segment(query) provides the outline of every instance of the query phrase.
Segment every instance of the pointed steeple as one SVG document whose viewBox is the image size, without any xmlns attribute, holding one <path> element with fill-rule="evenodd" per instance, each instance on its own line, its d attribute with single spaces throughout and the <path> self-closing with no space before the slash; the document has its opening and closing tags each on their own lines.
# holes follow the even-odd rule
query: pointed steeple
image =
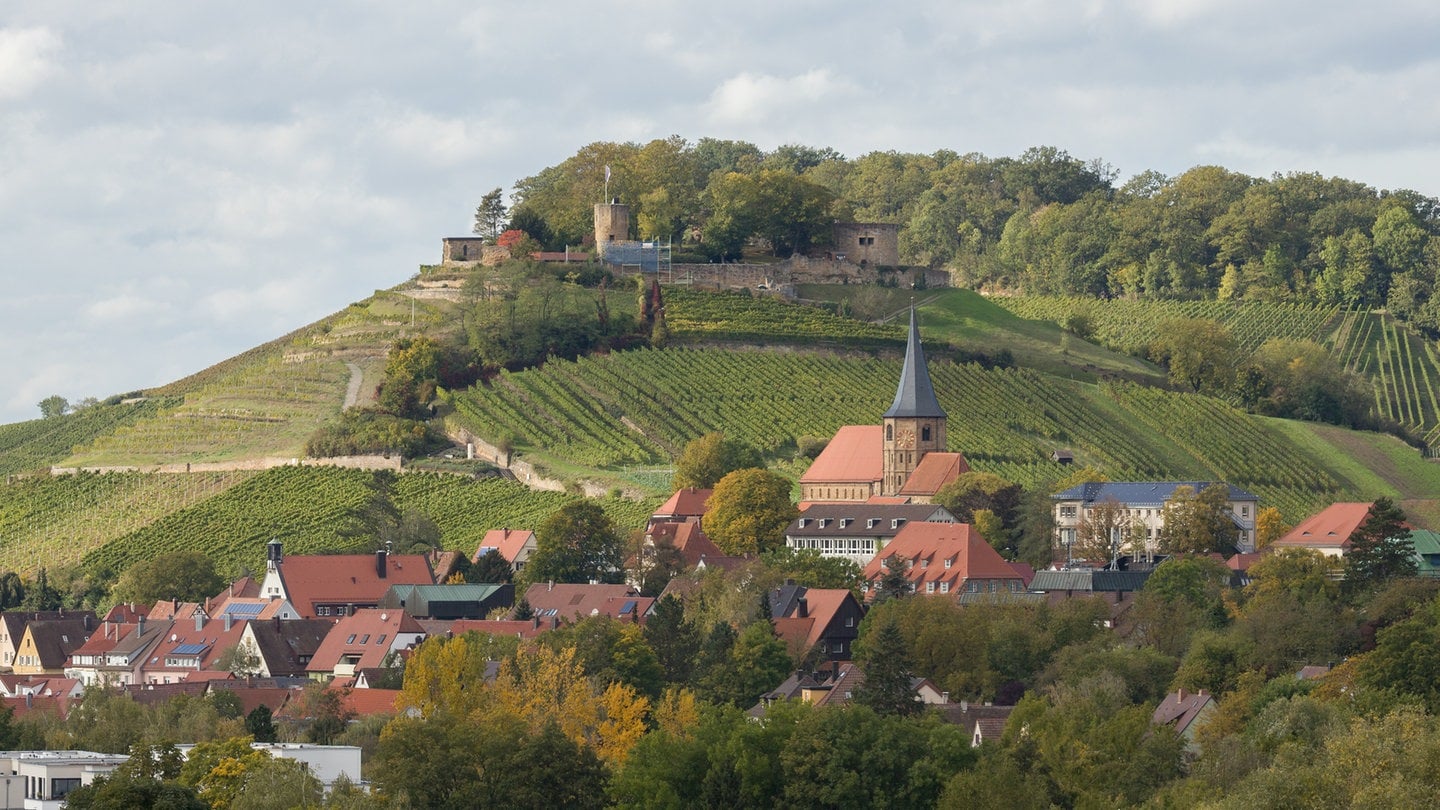
<svg viewBox="0 0 1440 810">
<path fill-rule="evenodd" d="M 934 392 L 921 346 L 915 307 L 912 300 L 910 316 L 910 329 L 902 372 L 895 399 L 888 411 L 882 415 L 886 418 L 902 417 L 946 418 L 946 414 L 941 407 Z"/>
</svg>

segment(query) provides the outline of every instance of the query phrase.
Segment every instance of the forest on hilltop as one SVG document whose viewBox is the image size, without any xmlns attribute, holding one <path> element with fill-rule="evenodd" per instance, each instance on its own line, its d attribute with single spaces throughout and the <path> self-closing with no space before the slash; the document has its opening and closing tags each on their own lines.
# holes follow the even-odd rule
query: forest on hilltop
<svg viewBox="0 0 1440 810">
<path fill-rule="evenodd" d="M 509 223 L 551 248 L 584 243 L 592 233 L 592 206 L 607 191 L 630 206 L 633 236 L 674 241 L 678 254 L 709 260 L 735 260 L 748 240 L 760 240 L 779 256 L 825 245 L 832 221 L 866 221 L 899 224 L 901 257 L 905 263 L 953 269 L 957 285 L 1018 290 L 1030 294 L 1073 294 L 1108 297 L 1282 300 L 1330 305 L 1382 308 L 1432 334 L 1440 330 L 1440 301 L 1431 296 L 1440 259 L 1440 201 L 1411 190 L 1378 190 L 1358 181 L 1301 172 L 1258 179 L 1217 166 L 1198 166 L 1172 178 L 1149 170 L 1119 184 L 1116 171 L 1100 160 L 1083 160 L 1053 147 L 1035 147 L 1014 158 L 941 150 L 929 155 L 876 151 L 849 160 L 832 149 L 789 144 L 767 152 L 748 142 L 703 138 L 693 143 L 674 135 L 644 144 L 598 142 L 514 185 Z"/>
</svg>

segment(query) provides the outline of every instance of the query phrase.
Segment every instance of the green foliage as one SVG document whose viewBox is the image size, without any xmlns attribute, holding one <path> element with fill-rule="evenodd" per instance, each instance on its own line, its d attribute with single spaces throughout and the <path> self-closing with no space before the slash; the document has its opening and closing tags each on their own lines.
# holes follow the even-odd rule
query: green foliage
<svg viewBox="0 0 1440 810">
<path fill-rule="evenodd" d="M 114 594 L 117 601 L 131 601 L 147 604 L 174 599 L 187 602 L 203 602 L 221 592 L 226 581 L 218 574 L 213 560 L 201 551 L 182 551 L 167 552 L 128 568 L 116 586 Z"/>
<path fill-rule="evenodd" d="M 351 455 L 380 454 L 397 454 L 408 459 L 424 455 L 448 444 L 444 436 L 426 422 L 392 415 L 373 410 L 351 408 L 342 413 L 339 421 L 321 427 L 306 441 L 305 455 L 318 458 Z"/>
<path fill-rule="evenodd" d="M 49 419 L 58 418 L 63 416 L 70 411 L 70 404 L 65 398 L 58 395 L 52 395 L 41 400 L 38 404 L 43 419 Z"/>
<path fill-rule="evenodd" d="M 174 398 L 151 398 L 127 403 L 99 404 L 56 416 L 0 426 L 0 474 L 6 475 L 35 470 L 62 461 L 76 448 L 117 429 L 154 416 L 162 410 L 177 406 L 181 400 Z"/>
<path fill-rule="evenodd" d="M 1226 328 L 1217 322 L 1200 319 L 1180 319 L 1161 324 L 1159 337 L 1150 345 L 1149 358 L 1168 368 L 1170 382 L 1187 386 L 1190 390 L 1213 395 L 1222 395 L 1228 392 L 1233 382 L 1238 358 L 1238 346 Z"/>
<path fill-rule="evenodd" d="M 863 580 L 861 568 L 853 561 L 847 558 L 823 555 L 817 549 L 794 549 L 783 546 L 761 554 L 760 560 L 768 579 L 775 582 L 794 580 L 797 584 L 813 588 L 858 590 Z"/>
<path fill-rule="evenodd" d="M 792 484 L 790 480 L 764 469 L 748 468 L 728 473 L 716 483 L 713 494 L 707 503 L 708 509 L 705 520 L 705 532 L 723 552 L 735 556 L 760 553 L 776 549 L 784 544 L 784 529 L 799 513 L 790 498 Z"/>
<path fill-rule="evenodd" d="M 700 690 L 705 697 L 715 703 L 725 703 L 742 708 L 753 706 L 761 694 L 778 686 L 791 672 L 791 660 L 783 642 L 774 635 L 769 622 L 760 621 L 749 624 L 735 639 L 722 666 L 702 668 L 703 681 Z"/>
<path fill-rule="evenodd" d="M 721 432 L 711 432 L 688 442 L 676 461 L 672 486 L 676 488 L 712 488 L 729 473 L 742 469 L 764 467 L 763 459 L 756 449 L 738 440 L 728 439 Z"/>
<path fill-rule="evenodd" d="M 911 672 L 908 651 L 897 620 L 892 616 L 870 627 L 863 646 L 856 653 L 856 663 L 861 667 L 866 677 L 854 695 L 855 703 L 867 707 L 881 715 L 908 715 L 919 711 L 921 707 L 911 686 Z"/>
<path fill-rule="evenodd" d="M 1376 586 L 1396 577 L 1413 576 L 1418 568 L 1414 556 L 1414 545 L 1410 538 L 1410 530 L 1405 522 L 1405 514 L 1388 498 L 1380 498 L 1373 503 L 1365 519 L 1351 536 L 1351 546 L 1345 560 L 1345 584 L 1347 589 L 1359 592 Z"/>
<path fill-rule="evenodd" d="M 1229 507 L 1229 485 L 1214 482 L 1197 493 L 1189 486 L 1178 486 L 1165 503 L 1162 510 L 1164 525 L 1159 536 L 1159 547 L 1163 553 L 1175 555 L 1218 552 L 1227 555 L 1234 553 L 1238 545 L 1237 531 Z"/>
<path fill-rule="evenodd" d="M 536 548 L 521 575 L 522 585 L 546 581 L 583 583 L 593 580 L 603 582 L 617 581 L 621 573 L 620 541 L 613 524 L 598 504 L 588 501 L 577 501 L 564 505 L 543 522 L 535 531 Z"/>
</svg>

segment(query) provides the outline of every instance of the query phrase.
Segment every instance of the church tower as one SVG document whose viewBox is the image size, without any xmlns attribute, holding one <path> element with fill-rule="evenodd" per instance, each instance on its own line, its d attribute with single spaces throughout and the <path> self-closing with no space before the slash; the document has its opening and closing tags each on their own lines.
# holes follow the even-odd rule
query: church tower
<svg viewBox="0 0 1440 810">
<path fill-rule="evenodd" d="M 921 345 L 915 309 L 912 302 L 908 342 L 901 376 L 893 404 L 883 415 L 883 475 L 880 494 L 887 496 L 897 494 L 927 452 L 946 450 L 946 414 L 938 403 L 928 372 Z"/>
</svg>

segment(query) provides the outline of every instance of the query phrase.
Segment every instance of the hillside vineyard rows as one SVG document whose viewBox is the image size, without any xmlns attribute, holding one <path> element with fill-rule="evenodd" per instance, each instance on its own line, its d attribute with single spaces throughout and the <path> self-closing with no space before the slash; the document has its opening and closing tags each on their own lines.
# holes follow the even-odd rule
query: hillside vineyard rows
<svg viewBox="0 0 1440 810">
<path fill-rule="evenodd" d="M 538 369 L 501 375 L 490 384 L 452 395 L 459 421 L 478 435 L 512 435 L 519 444 L 605 468 L 657 462 L 693 438 L 716 429 L 773 453 L 793 444 L 800 435 L 829 436 L 841 425 L 875 422 L 879 405 L 891 397 L 898 361 L 757 351 L 723 352 L 683 349 L 638 350 L 573 361 L 553 361 Z M 1339 492 L 1343 485 L 1324 472 L 1324 463 L 1292 445 L 1265 422 L 1217 400 L 1128 385 L 1085 386 L 1021 369 L 982 369 L 979 365 L 931 362 L 931 374 L 943 405 L 950 414 L 949 447 L 964 452 L 973 466 L 1027 485 L 1053 476 L 1052 450 L 1066 448 L 1118 478 L 1218 478 L 1249 487 L 1288 514 L 1299 514 Z"/>
</svg>

